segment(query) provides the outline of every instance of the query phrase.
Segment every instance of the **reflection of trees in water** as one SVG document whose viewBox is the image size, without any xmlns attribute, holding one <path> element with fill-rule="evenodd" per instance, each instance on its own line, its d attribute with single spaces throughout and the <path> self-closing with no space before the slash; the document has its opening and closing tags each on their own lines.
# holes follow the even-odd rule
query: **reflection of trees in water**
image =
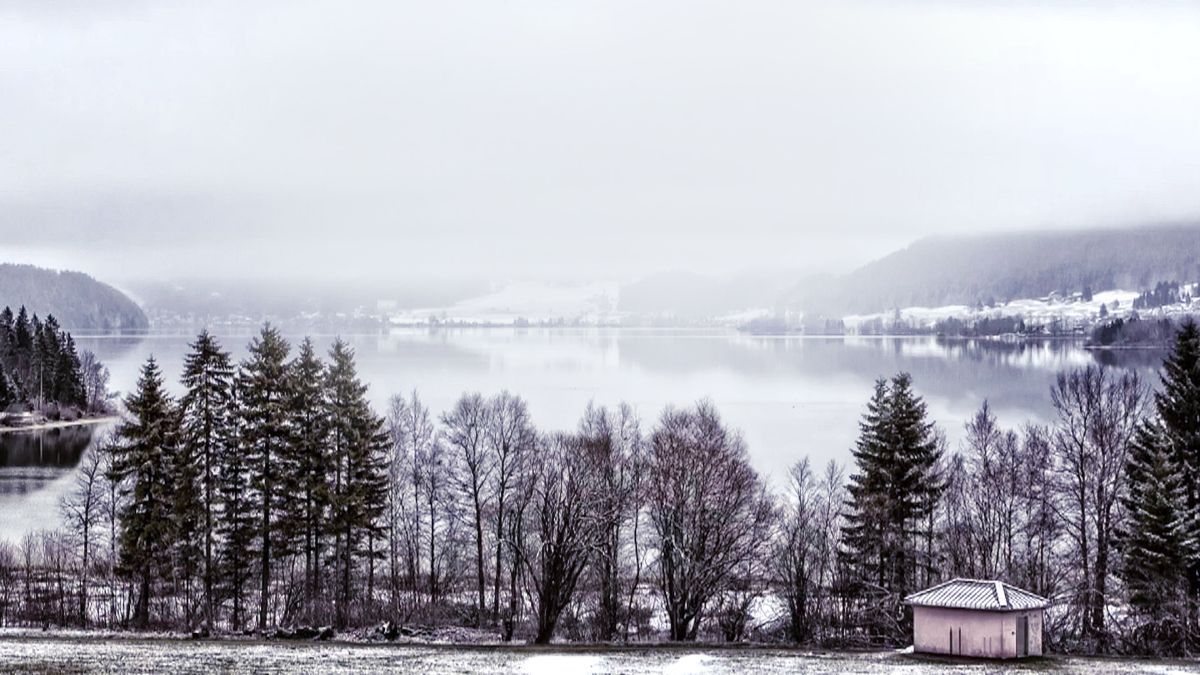
<svg viewBox="0 0 1200 675">
<path fill-rule="evenodd" d="M 51 429 L 16 432 L 0 434 L 0 495 L 22 495 L 38 490 L 77 466 L 83 453 L 91 442 L 96 431 L 94 424 Z"/>
<path fill-rule="evenodd" d="M 84 451 L 91 441 L 96 428 L 92 425 L 75 426 L 35 431 L 11 432 L 0 435 L 0 467 L 7 469 L 15 467 L 54 467 L 68 469 L 77 465 Z"/>
<path fill-rule="evenodd" d="M 1095 361 L 1102 366 L 1157 372 L 1168 352 L 1166 349 L 1153 348 L 1149 349 L 1097 349 L 1089 350 Z"/>
<path fill-rule="evenodd" d="M 1101 355 L 1084 350 L 1082 340 L 1040 340 L 1012 341 L 918 337 L 879 338 L 865 337 L 805 338 L 702 336 L 666 339 L 656 336 L 618 336 L 620 358 L 645 370 L 676 376 L 711 369 L 722 369 L 750 379 L 794 379 L 797 389 L 821 387 L 831 378 L 849 378 L 862 380 L 865 403 L 872 380 L 904 371 L 913 375 L 915 387 L 923 395 L 975 407 L 986 398 L 997 408 L 1023 411 L 1037 418 L 1050 413 L 1049 390 L 1057 371 L 1084 365 Z M 1158 367 L 1161 354 L 1113 354 L 1107 365 L 1153 372 Z M 715 392 L 696 392 L 698 396 Z"/>
</svg>

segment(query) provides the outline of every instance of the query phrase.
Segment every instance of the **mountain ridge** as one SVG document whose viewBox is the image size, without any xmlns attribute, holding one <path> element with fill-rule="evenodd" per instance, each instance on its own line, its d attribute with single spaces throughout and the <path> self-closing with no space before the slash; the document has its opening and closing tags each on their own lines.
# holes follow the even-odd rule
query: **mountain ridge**
<svg viewBox="0 0 1200 675">
<path fill-rule="evenodd" d="M 43 317 L 53 315 L 64 329 L 75 331 L 82 330 L 121 331 L 147 329 L 150 323 L 141 308 L 123 292 L 82 272 L 53 270 L 26 264 L 0 263 L 0 305 L 8 305 L 15 309 L 24 305 L 30 313 L 35 313 Z"/>
<path fill-rule="evenodd" d="M 969 235 L 933 235 L 919 239 L 908 246 L 818 285 L 801 281 L 784 295 L 784 304 L 805 313 L 829 316 L 886 311 L 902 307 L 964 305 L 1043 297 L 1053 292 L 1068 294 L 1090 288 L 1096 290 L 1118 288 L 1145 289 L 1160 281 L 1192 281 L 1200 279 L 1200 222 L 1079 230 L 1051 230 Z"/>
</svg>

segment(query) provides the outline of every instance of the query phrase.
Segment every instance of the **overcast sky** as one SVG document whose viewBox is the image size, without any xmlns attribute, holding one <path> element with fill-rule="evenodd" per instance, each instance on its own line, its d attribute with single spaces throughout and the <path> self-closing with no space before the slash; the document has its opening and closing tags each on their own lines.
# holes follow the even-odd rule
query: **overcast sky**
<svg viewBox="0 0 1200 675">
<path fill-rule="evenodd" d="M 1197 3 L 856 1 L 406 2 L 174 2 L 0 0 L 0 222 L 5 258 L 79 269 L 116 281 L 155 276 L 316 277 L 339 281 L 459 277 L 625 278 L 663 269 L 727 272 L 761 266 L 813 271 L 846 269 L 928 234 L 1200 219 L 1200 12 Z"/>
</svg>

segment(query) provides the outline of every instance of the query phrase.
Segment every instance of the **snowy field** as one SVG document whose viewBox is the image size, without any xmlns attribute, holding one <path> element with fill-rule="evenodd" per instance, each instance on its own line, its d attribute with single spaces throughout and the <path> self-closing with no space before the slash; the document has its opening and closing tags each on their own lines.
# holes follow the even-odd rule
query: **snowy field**
<svg viewBox="0 0 1200 675">
<path fill-rule="evenodd" d="M 986 673 L 1014 671 L 1068 673 L 1200 673 L 1200 662 L 1065 658 L 1042 659 L 1017 663 L 973 663 L 928 659 L 889 652 L 855 654 L 806 652 L 780 649 L 738 649 L 661 647 L 608 649 L 563 647 L 543 649 L 490 647 L 189 641 L 168 639 L 33 637 L 0 637 L 0 671 L 8 673 L 167 673 L 249 672 L 258 673 L 292 672 L 333 673 L 365 672 L 458 673 L 499 673 L 562 675 L 573 673 L 701 673 L 745 675 L 749 673 Z"/>
</svg>

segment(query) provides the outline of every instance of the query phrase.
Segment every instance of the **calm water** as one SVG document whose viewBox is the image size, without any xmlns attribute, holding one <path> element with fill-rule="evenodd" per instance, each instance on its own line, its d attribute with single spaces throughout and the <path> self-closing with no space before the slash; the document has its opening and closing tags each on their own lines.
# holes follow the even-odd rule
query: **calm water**
<svg viewBox="0 0 1200 675">
<path fill-rule="evenodd" d="M 1075 342 L 1061 341 L 1020 344 L 938 340 L 934 338 L 840 338 L 754 337 L 728 332 L 609 329 L 472 329 L 441 331 L 414 330 L 345 338 L 356 349 L 360 373 L 370 385 L 370 397 L 381 411 L 389 396 L 417 389 L 435 412 L 448 408 L 462 391 L 495 392 L 506 388 L 526 398 L 536 422 L 545 429 L 571 429 L 589 401 L 612 405 L 628 400 L 642 414 L 647 429 L 667 403 L 686 404 L 705 396 L 712 399 L 730 424 L 743 430 L 756 466 L 778 484 L 789 465 L 806 455 L 821 466 L 830 459 L 846 462 L 874 378 L 909 371 L 932 414 L 956 445 L 964 422 L 987 397 L 1003 424 L 1015 426 L 1048 418 L 1048 389 L 1057 370 L 1096 361 Z M 74 428 L 42 433 L 0 435 L 0 537 L 15 538 L 32 529 L 57 524 L 56 502 L 73 478 L 71 471 L 92 436 L 88 430 Z M 175 389 L 190 336 L 114 337 L 78 338 L 79 347 L 94 351 L 111 368 L 113 388 L 128 392 L 148 354 L 156 356 Z M 1143 352 L 1120 353 L 1120 365 L 1152 371 L 1159 355 Z M 245 356 L 247 335 L 221 338 L 239 359 Z M 322 337 L 317 340 L 324 349 L 333 338 Z"/>
</svg>

